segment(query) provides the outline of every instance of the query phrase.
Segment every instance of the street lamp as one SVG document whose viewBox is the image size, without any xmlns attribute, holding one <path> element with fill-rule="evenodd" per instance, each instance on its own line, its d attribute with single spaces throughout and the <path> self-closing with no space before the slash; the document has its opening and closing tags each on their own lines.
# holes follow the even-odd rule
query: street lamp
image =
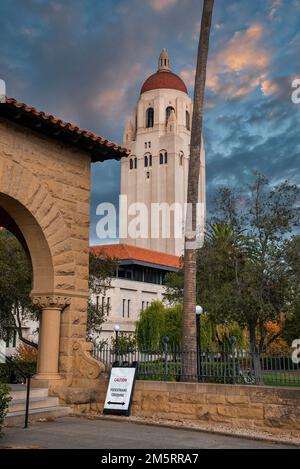
<svg viewBox="0 0 300 469">
<path fill-rule="evenodd" d="M 201 333 L 200 329 L 201 323 L 201 316 L 204 312 L 202 307 L 198 304 L 195 311 L 196 315 L 196 327 L 197 347 L 197 374 L 198 382 L 202 382 L 202 372 L 201 353 Z"/>
<path fill-rule="evenodd" d="M 115 338 L 116 354 L 116 361 L 118 361 L 119 353 L 119 338 L 120 326 L 119 324 L 115 324 L 114 328 L 115 334 Z"/>
</svg>

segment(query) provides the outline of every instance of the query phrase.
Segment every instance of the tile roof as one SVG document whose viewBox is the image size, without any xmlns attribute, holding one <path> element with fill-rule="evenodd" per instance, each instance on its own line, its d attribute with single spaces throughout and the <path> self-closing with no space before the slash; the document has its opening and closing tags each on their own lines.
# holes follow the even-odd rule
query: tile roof
<svg viewBox="0 0 300 469">
<path fill-rule="evenodd" d="M 31 106 L 18 102 L 14 99 L 10 98 L 6 98 L 6 102 L 0 105 L 0 116 L 16 121 L 39 132 L 45 133 L 49 136 L 72 144 L 86 151 L 92 155 L 92 161 L 102 161 L 106 159 L 118 159 L 129 155 L 130 151 L 127 149 L 91 132 L 84 130 L 73 124 L 65 122 L 62 120 L 44 112 L 38 110 Z"/>
<path fill-rule="evenodd" d="M 173 255 L 169 254 L 138 247 L 132 246 L 125 244 L 113 244 L 111 245 L 105 245 L 95 246 L 90 248 L 91 252 L 99 256 L 107 256 L 115 259 L 122 260 L 132 260 L 167 267 L 174 269 L 180 269 L 180 257 Z"/>
<path fill-rule="evenodd" d="M 142 94 L 148 91 L 159 89 L 172 89 L 184 92 L 184 93 L 188 94 L 188 91 L 184 82 L 179 76 L 170 71 L 157 72 L 149 77 L 144 83 L 141 90 L 141 94 Z"/>
</svg>

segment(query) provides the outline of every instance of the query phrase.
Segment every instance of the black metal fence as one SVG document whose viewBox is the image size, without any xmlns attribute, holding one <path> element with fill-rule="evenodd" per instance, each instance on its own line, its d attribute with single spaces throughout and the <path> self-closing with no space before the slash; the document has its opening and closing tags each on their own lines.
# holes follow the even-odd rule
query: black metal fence
<svg viewBox="0 0 300 469">
<path fill-rule="evenodd" d="M 164 350 L 152 351 L 131 350 L 127 351 L 114 349 L 106 346 L 99 346 L 95 345 L 93 351 L 93 357 L 104 363 L 107 372 L 109 371 L 113 363 L 118 362 L 124 365 L 138 362 L 138 379 L 164 381 L 181 381 L 184 376 L 188 380 L 206 383 L 278 386 L 300 386 L 300 364 L 293 363 L 292 354 L 281 355 L 265 352 L 258 355 L 244 350 L 239 350 L 235 346 L 223 347 L 217 350 L 202 350 L 199 354 L 192 352 L 183 352 L 166 346 Z"/>
</svg>

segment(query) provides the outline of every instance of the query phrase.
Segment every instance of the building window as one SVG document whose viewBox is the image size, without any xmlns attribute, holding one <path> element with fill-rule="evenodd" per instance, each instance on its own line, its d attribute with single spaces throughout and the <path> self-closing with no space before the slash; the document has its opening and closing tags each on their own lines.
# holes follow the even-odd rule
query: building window
<svg viewBox="0 0 300 469">
<path fill-rule="evenodd" d="M 137 169 L 137 157 L 135 157 L 134 160 L 134 168 Z"/>
<path fill-rule="evenodd" d="M 154 109 L 151 107 L 149 107 L 146 112 L 146 127 L 149 128 L 153 128 L 154 124 Z"/>
<path fill-rule="evenodd" d="M 169 163 L 168 162 L 168 156 L 167 151 L 162 150 L 160 153 L 160 163 L 161 165 Z"/>
<path fill-rule="evenodd" d="M 148 146 L 147 143 L 146 141 L 144 147 L 145 145 L 145 149 L 147 149 Z"/>
<path fill-rule="evenodd" d="M 97 294 L 96 299 L 96 309 L 98 313 L 99 311 L 99 300 L 100 298 Z"/>
<path fill-rule="evenodd" d="M 190 130 L 190 114 L 187 110 L 186 112 L 186 126 L 187 130 Z"/>
<path fill-rule="evenodd" d="M 144 310 L 144 306 L 145 302 L 143 300 L 142 302 L 142 313 Z"/>
<path fill-rule="evenodd" d="M 106 310 L 106 311 L 108 317 L 110 313 L 111 299 L 109 296 L 107 299 Z"/>
<path fill-rule="evenodd" d="M 183 164 L 184 155 L 183 152 L 180 152 L 179 157 L 179 163 L 181 167 Z"/>
<path fill-rule="evenodd" d="M 173 110 L 175 113 L 175 111 L 174 107 L 170 106 L 168 106 L 166 110 L 166 123 L 167 125 L 170 116 Z"/>
<path fill-rule="evenodd" d="M 152 167 L 152 154 L 149 154 L 149 166 Z"/>
<path fill-rule="evenodd" d="M 130 159 L 129 163 L 130 167 L 130 170 L 134 169 L 133 168 L 133 159 Z"/>
<path fill-rule="evenodd" d="M 144 158 L 144 167 L 148 167 L 149 163 L 148 159 L 148 155 L 145 155 Z"/>
<path fill-rule="evenodd" d="M 151 142 L 148 142 L 148 148 L 151 148 Z"/>
<path fill-rule="evenodd" d="M 127 316 L 129 319 L 130 315 L 130 300 L 128 300 L 127 309 Z"/>
<path fill-rule="evenodd" d="M 146 178 L 149 179 L 150 179 L 150 174 L 149 170 L 146 174 Z"/>
<path fill-rule="evenodd" d="M 126 301 L 124 298 L 123 300 L 122 315 L 123 318 L 125 318 L 125 311 Z"/>
</svg>

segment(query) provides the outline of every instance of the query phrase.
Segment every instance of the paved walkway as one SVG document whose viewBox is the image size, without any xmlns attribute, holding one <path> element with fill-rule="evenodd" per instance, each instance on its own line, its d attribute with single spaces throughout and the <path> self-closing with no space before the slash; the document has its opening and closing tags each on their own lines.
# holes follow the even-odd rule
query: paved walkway
<svg viewBox="0 0 300 469">
<path fill-rule="evenodd" d="M 26 430 L 19 428 L 4 428 L 5 436 L 0 443 L 0 447 L 36 447 L 54 449 L 156 449 L 224 449 L 228 448 L 239 449 L 267 449 L 290 448 L 286 446 L 218 435 L 214 435 L 197 431 L 191 431 L 150 426 L 127 422 L 96 420 L 90 420 L 85 418 L 67 417 L 52 422 L 34 423 Z"/>
</svg>

